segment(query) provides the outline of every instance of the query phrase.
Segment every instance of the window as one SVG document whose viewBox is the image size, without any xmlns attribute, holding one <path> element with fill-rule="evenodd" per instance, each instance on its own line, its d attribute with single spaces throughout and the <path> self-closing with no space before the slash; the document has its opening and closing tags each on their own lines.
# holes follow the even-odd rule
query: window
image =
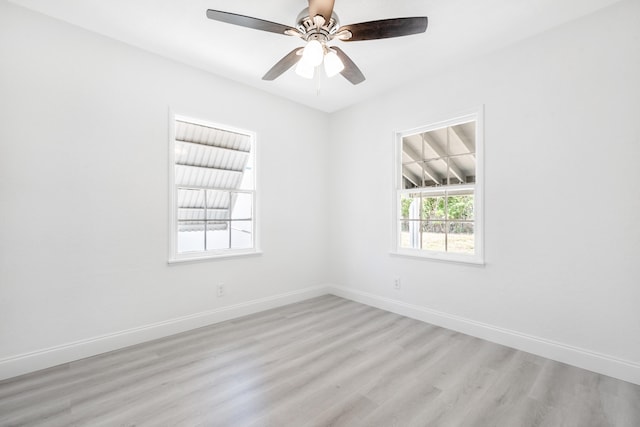
<svg viewBox="0 0 640 427">
<path fill-rule="evenodd" d="M 250 132 L 229 128 L 179 116 L 174 116 L 170 148 L 171 206 L 171 248 L 170 261 L 176 261 L 255 253 L 257 252 L 256 238 L 255 135 Z"/>
<path fill-rule="evenodd" d="M 481 109 L 469 114 L 409 131 L 396 133 L 396 179 L 394 227 L 395 253 L 447 260 L 483 263 L 482 222 L 482 142 Z"/>
</svg>

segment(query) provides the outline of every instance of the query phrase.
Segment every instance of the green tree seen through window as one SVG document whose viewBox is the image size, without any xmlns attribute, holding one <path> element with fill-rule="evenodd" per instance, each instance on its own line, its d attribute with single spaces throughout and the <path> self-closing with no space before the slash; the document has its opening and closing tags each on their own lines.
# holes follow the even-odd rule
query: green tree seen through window
<svg viewBox="0 0 640 427">
<path fill-rule="evenodd" d="M 448 196 L 447 201 L 448 219 L 465 220 L 473 220 L 473 195 L 461 195 L 459 196 Z M 439 219 L 445 219 L 445 197 L 427 197 L 423 198 L 422 209 L 422 220 Z M 409 214 L 410 206 L 414 199 L 411 198 L 401 199 L 401 212 L 402 218 L 409 218 Z"/>
</svg>

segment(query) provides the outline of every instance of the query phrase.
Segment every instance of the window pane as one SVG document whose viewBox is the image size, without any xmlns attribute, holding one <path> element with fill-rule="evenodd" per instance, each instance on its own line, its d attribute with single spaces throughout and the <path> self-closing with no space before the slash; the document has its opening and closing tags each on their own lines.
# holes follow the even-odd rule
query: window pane
<svg viewBox="0 0 640 427">
<path fill-rule="evenodd" d="M 469 183 L 475 183 L 476 168 L 475 157 L 474 155 L 461 155 L 459 156 L 453 156 L 449 158 L 449 184 L 451 185 Z"/>
<path fill-rule="evenodd" d="M 402 174 L 403 178 L 402 187 L 404 189 L 408 189 L 422 186 L 422 162 L 410 162 L 412 163 L 402 164 Z"/>
<path fill-rule="evenodd" d="M 204 190 L 177 188 L 177 213 L 178 221 L 177 252 L 180 253 L 198 251 L 204 250 Z"/>
<path fill-rule="evenodd" d="M 445 157 L 447 154 L 446 150 L 447 144 L 447 139 L 446 128 L 433 130 L 422 134 L 421 135 L 423 145 L 422 148 L 422 158 L 425 160 Z"/>
<path fill-rule="evenodd" d="M 434 160 L 425 161 L 423 165 L 425 178 L 425 187 L 443 185 L 447 185 L 447 178 L 448 164 L 446 158 L 432 159 Z"/>
<path fill-rule="evenodd" d="M 401 194 L 400 211 L 400 218 L 405 219 L 420 219 L 420 199 L 419 194 Z"/>
<path fill-rule="evenodd" d="M 447 219 L 452 220 L 474 220 L 474 198 L 473 194 L 457 194 L 454 192 L 450 192 L 447 201 Z"/>
<path fill-rule="evenodd" d="M 420 249 L 420 221 L 400 221 L 399 225 L 400 241 L 400 247 L 403 248 Z"/>
<path fill-rule="evenodd" d="M 423 141 L 423 134 L 415 134 L 413 135 L 405 136 L 402 140 L 402 152 L 403 162 L 414 161 L 418 161 L 438 157 L 440 156 L 432 150 L 425 150 L 425 145 Z"/>
<path fill-rule="evenodd" d="M 232 210 L 231 219 L 253 219 L 252 211 L 253 199 L 253 195 L 248 193 L 232 193 L 231 201 L 232 205 Z"/>
<path fill-rule="evenodd" d="M 475 241 L 474 236 L 474 224 L 470 222 L 450 222 L 448 225 L 447 248 L 447 252 L 470 254 L 474 254 L 474 245 Z"/>
<path fill-rule="evenodd" d="M 228 191 L 212 190 L 206 190 L 207 214 L 207 219 L 214 220 L 229 219 L 230 199 L 230 194 Z"/>
<path fill-rule="evenodd" d="M 475 153 L 475 121 L 469 122 L 453 126 L 449 128 L 449 150 L 448 154 L 453 155 Z"/>
<path fill-rule="evenodd" d="M 254 169 L 255 150 L 252 149 L 248 156 L 247 162 L 244 166 L 244 171 L 241 182 L 238 188 L 246 190 L 253 190 L 255 181 L 254 180 Z"/>
<path fill-rule="evenodd" d="M 177 248 L 178 253 L 182 253 L 196 251 L 200 251 L 204 250 L 204 223 L 200 222 L 188 221 L 189 222 L 178 221 Z"/>
<path fill-rule="evenodd" d="M 445 251 L 446 227 L 446 223 L 443 221 L 430 221 L 426 222 L 422 222 L 422 249 L 433 251 Z"/>
<path fill-rule="evenodd" d="M 418 161 L 406 151 L 406 146 L 404 143 L 402 147 L 401 158 L 401 163 L 403 164 L 407 164 Z"/>
<path fill-rule="evenodd" d="M 444 194 L 440 195 L 424 194 L 422 202 L 422 220 L 436 220 L 445 219 L 445 198 Z"/>
<path fill-rule="evenodd" d="M 178 220 L 204 220 L 204 198 L 203 191 L 198 189 L 191 189 L 177 188 L 177 214 Z"/>
<path fill-rule="evenodd" d="M 207 231 L 206 250 L 211 250 L 228 249 L 230 244 L 229 239 L 229 221 L 212 221 L 207 223 Z"/>
<path fill-rule="evenodd" d="M 231 249 L 245 249 L 253 247 L 253 221 L 231 221 Z"/>
</svg>

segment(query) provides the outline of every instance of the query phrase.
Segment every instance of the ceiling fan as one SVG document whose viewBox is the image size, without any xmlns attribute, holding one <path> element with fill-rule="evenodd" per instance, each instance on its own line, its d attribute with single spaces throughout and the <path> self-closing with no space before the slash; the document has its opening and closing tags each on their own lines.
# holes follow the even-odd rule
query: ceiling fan
<svg viewBox="0 0 640 427">
<path fill-rule="evenodd" d="M 335 39 L 347 42 L 391 38 L 426 32 L 428 17 L 413 17 L 386 19 L 341 26 L 337 16 L 333 10 L 335 0 L 308 0 L 309 6 L 299 14 L 295 27 L 280 24 L 248 16 L 210 9 L 207 12 L 207 17 L 214 20 L 258 30 L 299 37 L 306 42 L 306 47 L 292 50 L 273 66 L 261 79 L 266 80 L 274 80 L 297 63 L 296 73 L 307 78 L 313 78 L 316 67 L 323 63 L 325 71 L 330 78 L 339 73 L 355 86 L 365 80 L 363 73 L 349 57 L 337 46 L 328 46 L 328 43 Z"/>
</svg>

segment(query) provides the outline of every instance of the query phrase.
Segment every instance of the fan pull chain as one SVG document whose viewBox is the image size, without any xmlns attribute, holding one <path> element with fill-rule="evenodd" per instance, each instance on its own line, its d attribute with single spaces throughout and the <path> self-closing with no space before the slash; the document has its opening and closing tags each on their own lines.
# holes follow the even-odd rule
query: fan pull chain
<svg viewBox="0 0 640 427">
<path fill-rule="evenodd" d="M 322 72 L 321 67 L 316 67 L 315 77 L 316 89 L 316 96 L 320 96 L 321 88 L 321 76 Z"/>
</svg>

